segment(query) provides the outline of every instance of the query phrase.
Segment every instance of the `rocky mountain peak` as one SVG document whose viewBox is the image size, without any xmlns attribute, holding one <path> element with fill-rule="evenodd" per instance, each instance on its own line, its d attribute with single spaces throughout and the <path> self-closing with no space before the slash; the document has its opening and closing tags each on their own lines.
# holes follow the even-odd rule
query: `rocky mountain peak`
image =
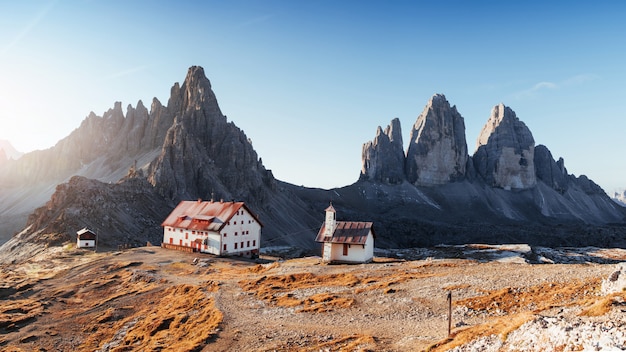
<svg viewBox="0 0 626 352">
<path fill-rule="evenodd" d="M 380 126 L 378 126 L 376 135 L 373 141 L 370 141 L 364 144 L 362 150 L 362 167 L 360 179 L 389 184 L 397 184 L 401 183 L 405 180 L 404 169 L 405 158 L 403 149 L 402 134 L 399 118 L 394 118 L 384 131 Z"/>
<path fill-rule="evenodd" d="M 475 169 L 481 175 L 488 185 L 506 189 L 526 189 L 535 186 L 536 180 L 534 161 L 535 142 L 531 132 L 525 124 L 518 119 L 514 111 L 502 103 L 493 108 L 489 119 L 482 129 L 477 142 L 477 149 L 473 157 Z"/>
<path fill-rule="evenodd" d="M 245 134 L 232 123 L 228 123 L 226 118 L 221 112 L 209 81 L 205 76 L 202 67 L 192 65 L 182 86 L 174 85 L 171 91 L 172 95 L 168 101 L 174 106 L 167 109 L 173 114 L 174 122 L 168 130 L 159 156 L 151 163 L 148 174 L 148 179 L 164 196 L 174 199 L 192 199 L 199 198 L 209 199 L 214 193 L 216 197 L 228 199 L 261 197 L 262 189 L 266 186 L 273 187 L 275 181 L 270 172 L 266 171 Z"/>
<path fill-rule="evenodd" d="M 217 106 L 217 100 L 212 90 L 210 81 L 205 75 L 203 68 L 199 66 L 193 66 L 189 68 L 186 78 L 181 88 L 183 96 L 182 102 L 185 107 L 189 109 L 197 109 L 206 107 L 208 102 L 211 106 Z"/>
<path fill-rule="evenodd" d="M 402 136 L 400 120 L 398 118 L 394 118 L 391 122 L 386 128 L 384 132 L 389 138 L 391 142 L 395 142 L 400 144 L 401 147 L 402 145 Z"/>
<path fill-rule="evenodd" d="M 410 134 L 410 142 L 407 152 L 405 169 L 407 180 L 416 185 L 438 185 L 461 179 L 465 176 L 466 166 L 468 158 L 464 120 L 454 105 L 452 107 L 443 94 L 435 94 L 431 98 L 418 118 Z"/>
</svg>

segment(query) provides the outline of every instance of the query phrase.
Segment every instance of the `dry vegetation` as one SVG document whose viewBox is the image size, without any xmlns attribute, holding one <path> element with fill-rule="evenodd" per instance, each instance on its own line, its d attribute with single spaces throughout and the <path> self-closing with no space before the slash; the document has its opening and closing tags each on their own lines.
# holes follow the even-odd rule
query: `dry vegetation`
<svg viewBox="0 0 626 352">
<path fill-rule="evenodd" d="M 3 267 L 0 276 L 0 347 L 7 351 L 157 351 L 410 351 L 421 350 L 444 351 L 482 336 L 497 335 L 505 339 L 509 333 L 539 314 L 566 314 L 587 319 L 600 319 L 623 307 L 624 293 L 603 296 L 599 295 L 600 279 L 611 273 L 612 266 L 595 264 L 537 265 L 490 262 L 484 263 L 459 259 L 432 259 L 417 261 L 394 261 L 382 258 L 375 263 L 364 265 L 320 265 L 316 257 L 261 264 L 241 260 L 204 256 L 147 247 L 118 254 L 65 251 L 16 267 Z M 453 334 L 447 334 L 447 292 L 453 292 Z"/>
</svg>

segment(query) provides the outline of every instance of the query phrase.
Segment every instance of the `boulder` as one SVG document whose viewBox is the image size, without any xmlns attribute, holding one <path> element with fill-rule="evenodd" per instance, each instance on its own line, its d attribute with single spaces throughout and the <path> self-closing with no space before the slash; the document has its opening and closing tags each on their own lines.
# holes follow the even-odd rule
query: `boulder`
<svg viewBox="0 0 626 352">
<path fill-rule="evenodd" d="M 622 292 L 626 290 L 626 262 L 623 262 L 616 265 L 615 271 L 612 272 L 607 278 L 602 280 L 602 294 L 609 294 L 618 292 Z"/>
</svg>

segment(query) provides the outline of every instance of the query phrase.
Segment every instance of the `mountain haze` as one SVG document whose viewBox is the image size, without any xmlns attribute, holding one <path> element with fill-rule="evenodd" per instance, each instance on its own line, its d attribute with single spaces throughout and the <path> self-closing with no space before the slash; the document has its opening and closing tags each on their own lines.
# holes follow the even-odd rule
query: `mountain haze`
<svg viewBox="0 0 626 352">
<path fill-rule="evenodd" d="M 124 178 L 141 178 L 172 208 L 182 199 L 210 198 L 246 201 L 260 217 L 265 226 L 263 234 L 266 243 L 278 242 L 287 234 L 300 234 L 289 237 L 288 242 L 305 247 L 312 245 L 305 235 L 314 236 L 317 220 L 309 214 L 309 210 L 301 200 L 285 191 L 269 170 L 265 169 L 245 134 L 221 113 L 210 84 L 201 67 L 192 66 L 182 85 L 174 84 L 166 107 L 154 98 L 149 113 L 140 100 L 135 108 L 129 105 L 125 116 L 118 101 L 101 117 L 91 113 L 78 128 L 51 148 L 26 154 L 18 160 L 7 162 L 0 170 L 0 198 L 13 201 L 1 203 L 2 231 L 5 238 L 24 225 L 29 214 L 36 208 L 44 205 L 49 197 L 73 199 L 69 193 L 82 192 L 81 187 L 55 187 L 60 183 L 66 183 L 74 176 L 82 176 L 106 183 L 115 183 Z M 44 223 L 58 221 L 51 214 L 62 214 L 64 220 L 80 212 L 66 212 L 56 208 L 43 219 L 29 218 L 28 223 L 32 233 L 50 230 L 46 226 L 32 227 L 33 222 Z M 125 229 L 115 225 L 116 231 L 110 235 L 120 240 L 137 235 L 132 226 Z M 159 235 L 158 230 L 132 242 L 154 241 Z M 73 219 L 77 226 L 86 226 L 92 219 Z M 101 224 L 100 228 L 106 233 L 106 228 L 119 219 L 110 219 L 111 224 Z M 84 205 L 95 209 L 99 207 L 98 201 Z M 71 207 L 71 204 L 48 204 L 47 206 Z M 159 224 L 163 219 L 146 214 Z"/>
<path fill-rule="evenodd" d="M 15 149 L 11 143 L 9 141 L 5 140 L 0 140 L 0 163 L 7 160 L 12 159 L 19 159 L 23 154 L 23 153 Z"/>
</svg>

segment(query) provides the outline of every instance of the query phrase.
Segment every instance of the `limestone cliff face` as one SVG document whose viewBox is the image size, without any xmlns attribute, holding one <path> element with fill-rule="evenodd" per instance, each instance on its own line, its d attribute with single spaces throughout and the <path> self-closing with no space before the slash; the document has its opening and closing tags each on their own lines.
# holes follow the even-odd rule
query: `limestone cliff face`
<svg viewBox="0 0 626 352">
<path fill-rule="evenodd" d="M 379 125 L 374 141 L 369 141 L 363 145 L 362 152 L 362 166 L 360 179 L 389 184 L 401 184 L 405 179 L 405 174 L 404 169 L 405 159 L 400 122 L 399 118 L 394 118 L 384 131 Z"/>
<path fill-rule="evenodd" d="M 264 187 L 275 188 L 275 181 L 271 173 L 265 169 L 245 134 L 222 114 L 210 84 L 201 67 L 194 66 L 190 69 L 182 86 L 174 85 L 168 106 L 174 115 L 174 123 L 167 132 L 160 155 L 151 163 L 148 173 L 148 180 L 165 196 L 172 199 L 193 199 L 199 197 L 206 199 L 213 197 L 228 199 L 247 199 L 256 198 L 261 201 Z"/>
<path fill-rule="evenodd" d="M 554 160 L 550 151 L 543 145 L 539 145 L 535 147 L 534 156 L 534 161 L 537 179 L 542 181 L 547 185 L 559 192 L 564 193 L 567 189 L 569 181 L 569 176 L 565 167 L 563 158 L 561 158 L 557 161 Z"/>
<path fill-rule="evenodd" d="M 422 113 L 418 118 L 410 134 L 410 144 L 408 148 L 405 167 L 407 180 L 416 185 L 428 186 L 448 183 L 464 178 L 468 158 L 464 120 L 454 105 L 451 107 L 444 95 L 436 94 L 430 100 Z"/>
<path fill-rule="evenodd" d="M 491 116 L 483 128 L 478 138 L 477 149 L 473 157 L 475 169 L 488 185 L 505 189 L 526 189 L 534 187 L 536 183 L 536 176 L 534 164 L 534 140 L 530 131 L 524 123 L 518 119 L 514 111 L 500 103 L 492 109 Z"/>
</svg>

